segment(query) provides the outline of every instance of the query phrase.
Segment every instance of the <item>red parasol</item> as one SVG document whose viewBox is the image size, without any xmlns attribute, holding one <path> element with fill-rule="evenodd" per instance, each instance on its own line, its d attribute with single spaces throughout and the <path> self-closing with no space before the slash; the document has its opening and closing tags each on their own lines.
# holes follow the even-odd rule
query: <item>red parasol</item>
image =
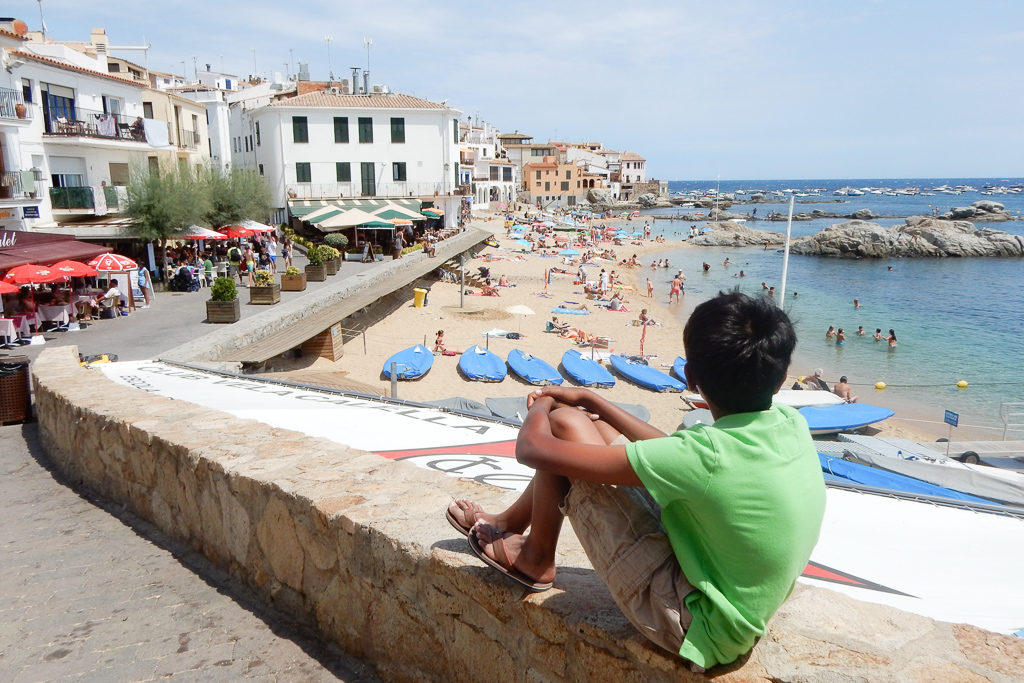
<svg viewBox="0 0 1024 683">
<path fill-rule="evenodd" d="M 7 282 L 3 280 L 0 280 L 0 294 L 6 294 L 15 293 L 19 291 L 18 287 Z"/>
<path fill-rule="evenodd" d="M 230 239 L 236 239 L 244 237 L 250 237 L 256 234 L 254 231 L 239 225 L 231 225 L 218 228 L 217 231 L 225 235 Z"/>
<path fill-rule="evenodd" d="M 55 275 L 50 267 L 29 263 L 20 265 L 10 269 L 4 277 L 4 281 L 15 285 L 38 283 L 47 283 L 63 277 L 63 275 Z"/>
<path fill-rule="evenodd" d="M 50 270 L 55 274 L 66 278 L 77 277 L 95 276 L 99 273 L 95 269 L 81 262 L 70 260 L 63 260 L 50 266 Z"/>
<path fill-rule="evenodd" d="M 133 260 L 124 256 L 112 253 L 105 253 L 88 262 L 88 265 L 102 272 L 120 272 L 134 270 L 138 268 L 137 263 Z"/>
</svg>

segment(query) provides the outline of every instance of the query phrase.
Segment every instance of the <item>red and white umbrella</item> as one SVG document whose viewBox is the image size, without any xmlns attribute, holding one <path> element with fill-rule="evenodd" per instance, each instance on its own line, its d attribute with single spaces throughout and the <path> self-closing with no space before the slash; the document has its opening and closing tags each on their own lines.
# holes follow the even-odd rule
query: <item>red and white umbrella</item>
<svg viewBox="0 0 1024 683">
<path fill-rule="evenodd" d="M 230 225 L 218 228 L 217 231 L 230 239 L 236 239 L 244 237 L 250 237 L 256 234 L 254 231 L 239 225 Z"/>
<path fill-rule="evenodd" d="M 254 232 L 275 232 L 275 227 L 247 219 L 241 222 L 241 227 Z"/>
<path fill-rule="evenodd" d="M 120 272 L 134 270 L 138 268 L 137 263 L 128 257 L 112 253 L 105 253 L 88 262 L 88 265 L 101 272 Z"/>
<path fill-rule="evenodd" d="M 50 269 L 56 274 L 66 278 L 76 277 L 97 276 L 97 270 L 81 262 L 70 260 L 64 260 L 51 265 Z"/>
<path fill-rule="evenodd" d="M 62 275 L 55 275 L 50 267 L 29 263 L 20 265 L 10 269 L 3 278 L 5 282 L 15 285 L 52 282 L 64 276 Z"/>
<path fill-rule="evenodd" d="M 193 240 L 225 240 L 229 237 L 222 233 L 196 225 L 192 225 L 187 228 L 180 234 L 175 237 L 176 239 Z"/>
</svg>

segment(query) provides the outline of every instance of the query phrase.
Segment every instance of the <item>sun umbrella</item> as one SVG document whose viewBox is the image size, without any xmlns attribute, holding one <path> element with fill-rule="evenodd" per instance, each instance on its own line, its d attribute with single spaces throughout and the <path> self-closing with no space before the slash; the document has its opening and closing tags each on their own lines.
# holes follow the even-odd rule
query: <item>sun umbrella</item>
<svg viewBox="0 0 1024 683">
<path fill-rule="evenodd" d="M 236 239 L 244 237 L 250 237 L 257 233 L 240 225 L 228 225 L 217 228 L 217 231 L 229 239 Z"/>
<path fill-rule="evenodd" d="M 580 255 L 580 252 L 577 250 L 569 248 L 571 249 L 565 249 L 557 253 L 561 256 L 575 256 Z"/>
<path fill-rule="evenodd" d="M 18 287 L 3 280 L 0 280 L 0 294 L 6 294 L 15 293 L 19 291 Z"/>
<path fill-rule="evenodd" d="M 275 227 L 255 221 L 248 219 L 241 221 L 241 227 L 256 232 L 275 232 Z"/>
<path fill-rule="evenodd" d="M 51 271 L 64 277 L 79 277 L 94 276 L 98 274 L 95 269 L 81 262 L 70 260 L 63 260 L 50 266 Z"/>
<path fill-rule="evenodd" d="M 532 243 L 526 240 L 522 239 L 517 239 L 516 238 L 515 243 L 522 245 L 520 246 L 528 247 L 532 248 Z"/>
<path fill-rule="evenodd" d="M 49 267 L 30 263 L 17 266 L 9 270 L 4 277 L 5 282 L 18 285 L 25 284 L 51 282 L 54 278 L 53 274 Z"/>
<path fill-rule="evenodd" d="M 191 225 L 183 232 L 175 237 L 178 239 L 193 240 L 223 240 L 228 239 L 228 235 L 197 225 Z"/>
<path fill-rule="evenodd" d="M 138 269 L 137 262 L 125 256 L 112 253 L 107 253 L 99 256 L 88 262 L 88 265 L 101 272 L 120 272 Z"/>
</svg>

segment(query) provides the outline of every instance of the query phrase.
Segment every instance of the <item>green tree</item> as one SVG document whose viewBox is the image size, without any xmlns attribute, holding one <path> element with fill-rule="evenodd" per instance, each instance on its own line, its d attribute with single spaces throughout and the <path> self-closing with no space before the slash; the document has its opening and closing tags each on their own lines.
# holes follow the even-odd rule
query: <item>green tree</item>
<svg viewBox="0 0 1024 683">
<path fill-rule="evenodd" d="M 204 216 L 205 221 L 213 228 L 236 224 L 246 219 L 266 221 L 271 209 L 271 195 L 269 187 L 264 178 L 254 171 L 235 167 L 226 173 L 217 168 L 212 168 L 203 175 L 210 200 L 209 207 Z"/>
<path fill-rule="evenodd" d="M 151 172 L 147 167 L 137 166 L 131 170 L 127 192 L 126 215 L 135 219 L 134 232 L 140 238 L 158 243 L 162 265 L 167 265 L 166 250 L 167 241 L 179 235 L 189 227 L 202 219 L 210 208 L 209 193 L 201 179 L 184 165 L 165 165 L 157 172 Z"/>
</svg>

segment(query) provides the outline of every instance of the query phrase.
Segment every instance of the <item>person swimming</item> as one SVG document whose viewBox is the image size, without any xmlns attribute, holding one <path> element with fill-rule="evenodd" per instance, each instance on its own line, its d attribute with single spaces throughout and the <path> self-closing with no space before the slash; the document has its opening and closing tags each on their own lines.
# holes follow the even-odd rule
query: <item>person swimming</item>
<svg viewBox="0 0 1024 683">
<path fill-rule="evenodd" d="M 843 328 L 839 328 L 836 333 L 836 345 L 844 345 L 845 341 L 845 334 Z"/>
<path fill-rule="evenodd" d="M 895 347 L 897 344 L 897 338 L 894 329 L 890 328 L 889 333 L 886 339 L 888 341 L 888 345 L 890 349 Z"/>
</svg>

